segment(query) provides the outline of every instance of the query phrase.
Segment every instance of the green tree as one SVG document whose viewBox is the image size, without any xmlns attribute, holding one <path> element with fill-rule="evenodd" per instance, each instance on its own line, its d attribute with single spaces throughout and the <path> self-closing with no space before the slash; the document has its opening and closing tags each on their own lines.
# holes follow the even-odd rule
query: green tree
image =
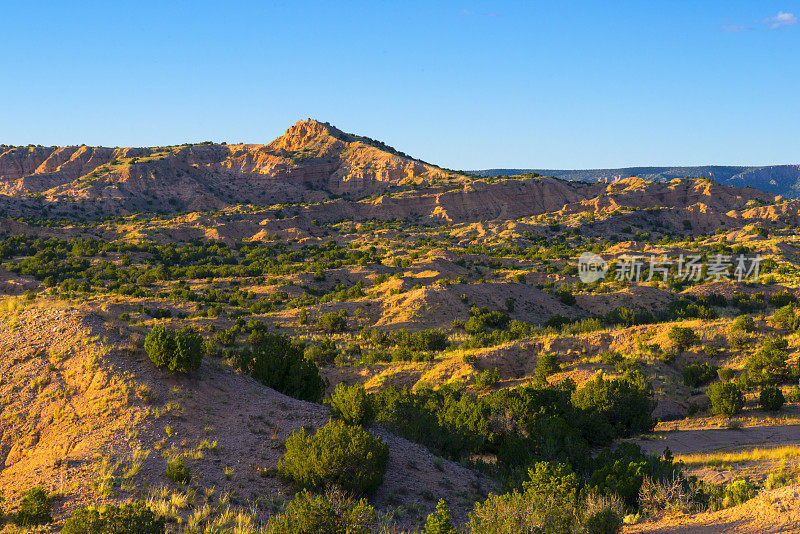
<svg viewBox="0 0 800 534">
<path fill-rule="evenodd" d="M 535 379 L 542 383 L 546 383 L 549 376 L 561 370 L 558 360 L 558 355 L 554 353 L 545 353 L 540 356 L 537 362 L 535 374 Z"/>
<path fill-rule="evenodd" d="M 317 322 L 318 328 L 326 332 L 331 333 L 342 332 L 347 329 L 347 320 L 341 313 L 329 312 L 320 316 Z"/>
<path fill-rule="evenodd" d="M 712 405 L 712 412 L 717 415 L 724 415 L 730 417 L 740 412 L 744 405 L 744 398 L 742 393 L 738 386 L 731 382 L 718 382 L 709 387 L 707 393 Z"/>
<path fill-rule="evenodd" d="M 336 388 L 328 403 L 331 407 L 333 413 L 348 424 L 355 424 L 365 426 L 369 426 L 373 421 L 375 417 L 375 408 L 371 396 L 367 393 L 362 385 L 356 385 L 349 387 L 342 383 L 336 385 Z"/>
<path fill-rule="evenodd" d="M 610 508 L 603 508 L 593 512 L 584 519 L 583 524 L 586 534 L 618 534 L 622 532 L 623 528 L 623 519 L 618 512 Z"/>
<path fill-rule="evenodd" d="M 763 411 L 778 412 L 785 402 L 785 398 L 780 388 L 774 385 L 766 385 L 761 389 L 759 397 L 759 405 Z"/>
<path fill-rule="evenodd" d="M 142 501 L 135 501 L 121 506 L 108 505 L 100 511 L 94 509 L 80 508 L 74 511 L 69 519 L 65 521 L 62 530 L 62 534 L 165 534 L 165 524 L 164 519 L 155 516 L 151 509 Z"/>
<path fill-rule="evenodd" d="M 785 339 L 779 338 L 772 338 L 764 341 L 758 351 L 751 355 L 746 364 L 747 374 L 748 378 L 754 383 L 759 384 L 775 384 L 785 379 L 788 375 L 789 371 L 787 362 L 788 354 L 785 352 L 788 347 L 788 343 Z"/>
<path fill-rule="evenodd" d="M 518 533 L 567 534 L 572 532 L 576 512 L 577 476 L 565 465 L 539 462 L 529 472 L 530 481 L 523 485 L 523 492 L 515 491 L 501 495 L 491 494 L 487 500 L 482 503 L 477 503 L 470 515 L 469 527 L 472 534 L 514 534 Z"/>
<path fill-rule="evenodd" d="M 146 338 L 144 346 L 151 361 L 159 368 L 166 368 L 175 372 L 188 373 L 196 370 L 200 367 L 203 356 L 203 338 L 187 326 L 176 331 L 170 330 L 162 326 L 154 326 Z"/>
<path fill-rule="evenodd" d="M 278 514 L 270 518 L 267 530 L 267 534 L 371 534 L 375 516 L 375 512 L 365 499 L 356 500 L 346 497 L 341 491 L 329 490 L 324 494 L 320 495 L 303 490 Z"/>
<path fill-rule="evenodd" d="M 796 311 L 796 304 L 789 304 L 776 310 L 773 315 L 772 319 L 774 323 L 791 332 L 793 332 L 800 327 L 800 317 L 797 316 Z"/>
<path fill-rule="evenodd" d="M 312 435 L 307 434 L 305 428 L 293 433 L 286 441 L 286 452 L 278 464 L 278 472 L 282 476 L 293 481 L 302 488 L 320 490 L 331 484 L 358 494 L 372 494 L 382 484 L 389 453 L 388 448 L 382 440 L 374 437 L 360 427 L 346 424 L 342 421 L 332 420 Z"/>
<path fill-rule="evenodd" d="M 335 342 L 329 338 L 325 338 L 317 345 L 313 345 L 305 350 L 305 358 L 320 366 L 333 364 L 338 353 L 338 352 Z"/>
<path fill-rule="evenodd" d="M 745 315 L 741 315 L 736 318 L 731 326 L 731 330 L 736 330 L 743 331 L 749 333 L 754 332 L 756 329 L 755 321 L 751 316 Z"/>
<path fill-rule="evenodd" d="M 238 368 L 269 387 L 295 398 L 317 402 L 321 401 L 325 388 L 325 383 L 319 374 L 319 370 L 315 364 L 305 359 L 301 348 L 287 336 L 258 331 L 250 334 L 250 345 L 238 354 L 237 359 Z"/>
<path fill-rule="evenodd" d="M 676 346 L 680 350 L 686 350 L 695 344 L 699 340 L 693 329 L 686 327 L 673 326 L 668 332 L 668 337 L 672 344 Z"/>
<path fill-rule="evenodd" d="M 710 382 L 717 377 L 717 368 L 704 362 L 700 364 L 690 364 L 685 367 L 683 373 L 684 382 L 687 386 L 696 387 Z"/>
<path fill-rule="evenodd" d="M 37 486 L 23 493 L 20 503 L 19 510 L 15 517 L 15 521 L 19 526 L 29 527 L 53 522 L 51 513 L 52 507 L 52 502 L 50 498 L 42 487 Z"/>
<path fill-rule="evenodd" d="M 636 433 L 652 430 L 655 425 L 655 421 L 652 417 L 652 413 L 655 408 L 654 394 L 652 386 L 638 370 L 626 374 L 622 379 L 607 379 L 600 375 L 588 382 L 580 389 L 573 393 L 572 400 L 575 406 L 605 419 L 614 430 L 615 436 L 629 437 Z"/>
<path fill-rule="evenodd" d="M 428 515 L 422 534 L 458 534 L 457 530 L 453 525 L 451 519 L 451 513 L 446 501 L 440 499 L 434 512 Z"/>
</svg>

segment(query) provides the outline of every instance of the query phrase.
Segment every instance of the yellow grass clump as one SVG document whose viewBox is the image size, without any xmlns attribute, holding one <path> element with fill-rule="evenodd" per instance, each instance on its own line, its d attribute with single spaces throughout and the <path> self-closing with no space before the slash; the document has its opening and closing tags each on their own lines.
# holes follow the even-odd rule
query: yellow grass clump
<svg viewBox="0 0 800 534">
<path fill-rule="evenodd" d="M 687 467 L 706 466 L 716 466 L 740 463 L 787 460 L 800 458 L 800 445 L 789 445 L 787 446 L 768 448 L 757 448 L 746 450 L 731 452 L 720 452 L 693 454 L 676 456 L 674 460 L 683 462 Z"/>
</svg>

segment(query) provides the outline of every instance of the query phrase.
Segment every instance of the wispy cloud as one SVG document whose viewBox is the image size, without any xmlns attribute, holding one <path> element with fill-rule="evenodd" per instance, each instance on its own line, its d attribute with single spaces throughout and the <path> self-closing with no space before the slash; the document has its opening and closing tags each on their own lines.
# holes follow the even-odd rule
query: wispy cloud
<svg viewBox="0 0 800 534">
<path fill-rule="evenodd" d="M 780 10 L 776 16 L 753 20 L 749 25 L 746 24 L 732 23 L 722 26 L 721 30 L 728 32 L 739 32 L 757 29 L 773 30 L 784 27 L 792 26 L 798 23 L 798 18 L 795 14 L 781 11 Z"/>
<path fill-rule="evenodd" d="M 780 11 L 776 16 L 770 17 L 763 21 L 768 24 L 770 30 L 775 29 L 782 27 L 794 25 L 798 23 L 798 17 L 792 13 L 788 13 Z"/>
</svg>

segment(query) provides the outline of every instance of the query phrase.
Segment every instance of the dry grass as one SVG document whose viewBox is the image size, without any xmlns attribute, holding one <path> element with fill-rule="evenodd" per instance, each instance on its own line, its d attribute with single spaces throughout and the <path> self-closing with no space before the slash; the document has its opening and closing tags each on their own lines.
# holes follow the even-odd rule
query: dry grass
<svg viewBox="0 0 800 534">
<path fill-rule="evenodd" d="M 787 460 L 800 458 L 800 445 L 789 445 L 789 446 L 766 448 L 756 448 L 748 450 L 731 452 L 718 452 L 675 456 L 675 461 L 682 461 L 687 467 L 710 466 L 721 466 L 738 463 L 742 463 Z"/>
</svg>

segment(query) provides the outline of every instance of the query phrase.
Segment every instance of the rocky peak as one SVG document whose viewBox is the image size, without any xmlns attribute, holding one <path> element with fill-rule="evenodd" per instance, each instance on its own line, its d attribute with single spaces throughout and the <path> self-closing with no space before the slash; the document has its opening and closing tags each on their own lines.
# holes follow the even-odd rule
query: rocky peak
<svg viewBox="0 0 800 534">
<path fill-rule="evenodd" d="M 268 149 L 275 150 L 295 151 L 315 147 L 330 146 L 338 143 L 342 143 L 341 139 L 346 137 L 344 133 L 328 123 L 321 122 L 311 119 L 303 121 L 299 121 L 289 128 L 284 135 L 278 138 L 268 145 Z"/>
</svg>

